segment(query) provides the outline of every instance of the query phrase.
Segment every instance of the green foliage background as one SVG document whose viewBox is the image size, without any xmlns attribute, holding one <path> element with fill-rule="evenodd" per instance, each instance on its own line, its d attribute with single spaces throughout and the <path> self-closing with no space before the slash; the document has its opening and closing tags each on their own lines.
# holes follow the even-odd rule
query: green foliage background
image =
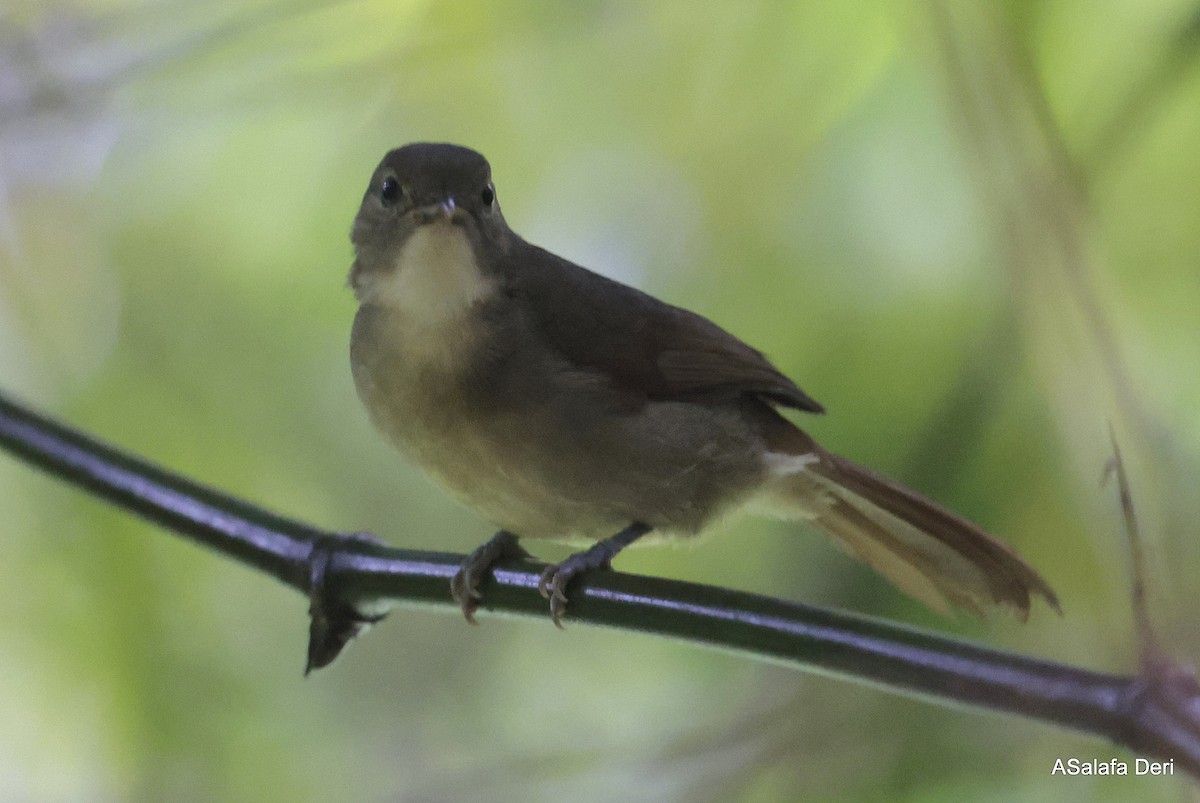
<svg viewBox="0 0 1200 803">
<path fill-rule="evenodd" d="M 1030 623 L 946 621 L 911 602 L 808 532 L 756 519 L 733 520 L 696 548 L 632 550 L 618 566 L 871 612 L 1106 671 L 1134 668 L 1126 548 L 1112 489 L 1098 487 L 1112 421 L 1126 450 L 1149 551 L 1151 602 L 1167 648 L 1186 662 L 1200 658 L 1196 629 L 1200 366 L 1200 8 L 1187 1 L 505 3 L 14 0 L 0 14 L 0 387 L 109 440 L 244 498 L 333 529 L 365 529 L 404 546 L 467 551 L 490 534 L 487 524 L 443 497 L 374 435 L 354 395 L 345 354 L 354 301 L 343 283 L 352 256 L 346 234 L 371 170 L 387 148 L 418 139 L 460 141 L 489 155 L 508 221 L 530 240 L 711 317 L 768 353 L 831 413 L 804 423 L 822 442 L 923 489 L 1014 543 L 1060 591 L 1065 618 L 1037 609 Z M 442 611 L 399 610 L 327 671 L 301 678 L 305 601 L 285 589 L 6 460 L 0 460 L 0 796 L 5 799 L 704 800 L 1178 799 L 1182 780 L 1051 778 L 1055 758 L 1133 758 L 1094 740 L 1014 719 L 936 707 L 859 686 L 645 637 L 485 617 L 477 630 Z M 549 560 L 566 549 L 534 545 Z"/>
</svg>

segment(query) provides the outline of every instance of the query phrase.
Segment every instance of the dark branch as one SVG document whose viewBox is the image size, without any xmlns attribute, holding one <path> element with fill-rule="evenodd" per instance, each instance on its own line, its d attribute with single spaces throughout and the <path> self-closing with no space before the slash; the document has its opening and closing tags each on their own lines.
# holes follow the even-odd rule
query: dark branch
<svg viewBox="0 0 1200 803">
<path fill-rule="evenodd" d="M 650 633 L 740 652 L 798 668 L 821 671 L 911 695 L 1002 711 L 1098 735 L 1150 756 L 1178 763 L 1181 769 L 1200 777 L 1200 684 L 1175 664 L 1152 666 L 1138 676 L 1111 675 L 995 650 L 880 620 L 720 588 L 614 572 L 598 572 L 581 578 L 572 590 L 571 621 Z M 341 536 L 286 519 L 192 482 L 112 448 L 24 408 L 0 395 L 0 446 L 39 467 L 206 546 L 266 572 L 310 597 L 312 616 L 309 668 L 326 665 L 365 624 L 379 620 L 390 608 L 406 603 L 440 604 L 458 613 L 448 588 L 463 555 L 387 548 L 367 536 Z M 526 560 L 506 561 L 483 586 L 485 609 L 545 618 L 549 608 L 536 589 L 544 565 Z"/>
</svg>

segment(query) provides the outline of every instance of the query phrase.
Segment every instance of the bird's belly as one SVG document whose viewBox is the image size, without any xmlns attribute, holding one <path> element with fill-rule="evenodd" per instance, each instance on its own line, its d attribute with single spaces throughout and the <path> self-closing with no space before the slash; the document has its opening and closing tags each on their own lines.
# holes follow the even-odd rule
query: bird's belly
<svg viewBox="0 0 1200 803">
<path fill-rule="evenodd" d="M 402 394 L 390 394 L 378 404 L 367 404 L 377 425 L 410 460 L 420 467 L 442 487 L 498 527 L 525 537 L 570 539 L 607 537 L 629 523 L 606 501 L 572 486 L 548 464 L 544 451 L 532 442 L 536 435 L 512 417 L 482 417 L 477 410 L 463 410 L 451 391 L 442 392 L 428 377 Z"/>
<path fill-rule="evenodd" d="M 719 514 L 745 500 L 761 480 L 760 449 L 737 418 L 719 416 L 687 404 L 652 405 L 634 414 L 581 422 L 577 416 L 563 416 L 552 404 L 483 416 L 464 416 L 456 421 L 427 419 L 399 437 L 406 452 L 442 485 L 497 526 L 522 536 L 572 541 L 606 538 L 634 521 L 645 522 L 661 534 L 693 535 Z"/>
<path fill-rule="evenodd" d="M 471 434 L 462 432 L 443 441 L 444 450 L 432 450 L 420 462 L 437 482 L 496 526 L 524 537 L 547 538 L 565 541 L 601 539 L 615 533 L 632 521 L 608 501 L 563 482 L 537 460 L 514 458 L 487 432 Z"/>
</svg>

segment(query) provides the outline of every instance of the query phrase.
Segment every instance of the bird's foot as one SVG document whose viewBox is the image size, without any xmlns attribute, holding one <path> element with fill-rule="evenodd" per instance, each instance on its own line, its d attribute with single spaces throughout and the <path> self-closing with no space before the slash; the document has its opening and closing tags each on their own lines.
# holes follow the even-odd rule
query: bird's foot
<svg viewBox="0 0 1200 803">
<path fill-rule="evenodd" d="M 538 590 L 550 603 L 550 613 L 555 626 L 562 629 L 562 618 L 565 614 L 568 601 L 565 589 L 577 575 L 596 570 L 611 570 L 611 560 L 624 548 L 652 529 L 647 525 L 635 523 L 613 536 L 598 542 L 586 550 L 573 554 L 560 563 L 549 566 L 543 573 L 538 584 Z"/>
<path fill-rule="evenodd" d="M 519 545 L 517 536 L 510 532 L 501 530 L 485 543 L 468 555 L 451 581 L 451 593 L 454 600 L 460 607 L 465 618 L 470 624 L 477 624 L 474 614 L 482 597 L 479 587 L 482 581 L 492 570 L 497 563 L 508 558 L 527 558 L 532 556 Z"/>
</svg>

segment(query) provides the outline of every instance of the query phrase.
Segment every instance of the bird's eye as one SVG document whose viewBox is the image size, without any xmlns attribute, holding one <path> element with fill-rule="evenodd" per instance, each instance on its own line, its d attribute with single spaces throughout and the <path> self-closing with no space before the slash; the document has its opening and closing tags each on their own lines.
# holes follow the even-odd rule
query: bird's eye
<svg viewBox="0 0 1200 803">
<path fill-rule="evenodd" d="M 388 177 L 382 183 L 380 191 L 380 201 L 385 207 L 390 206 L 402 197 L 402 188 L 399 182 L 394 178 Z"/>
<path fill-rule="evenodd" d="M 481 200 L 485 206 L 491 206 L 495 198 L 495 192 L 491 185 L 487 185 L 482 191 L 481 196 Z"/>
</svg>

